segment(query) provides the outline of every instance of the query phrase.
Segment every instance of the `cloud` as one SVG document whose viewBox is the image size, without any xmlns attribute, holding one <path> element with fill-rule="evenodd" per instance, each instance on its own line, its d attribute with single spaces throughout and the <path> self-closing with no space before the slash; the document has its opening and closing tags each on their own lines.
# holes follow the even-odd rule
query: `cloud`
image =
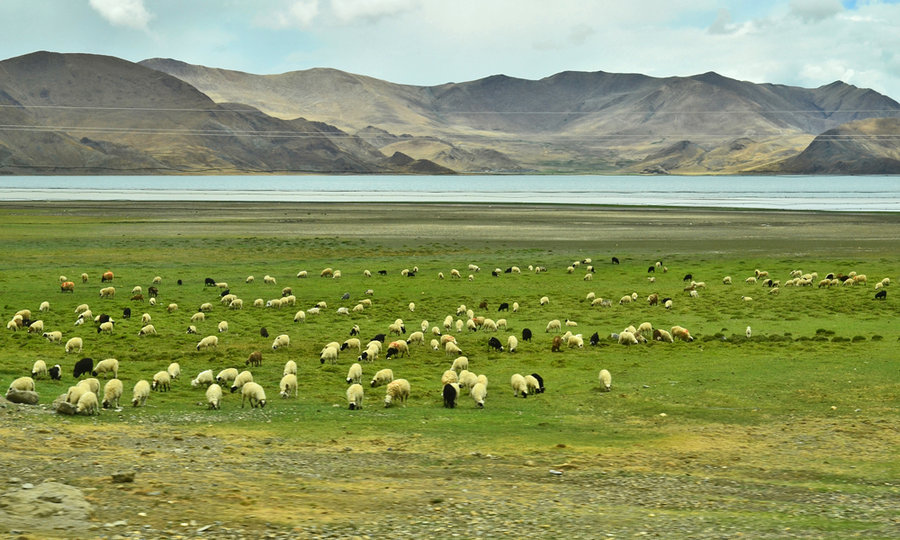
<svg viewBox="0 0 900 540">
<path fill-rule="evenodd" d="M 359 19 L 374 20 L 399 14 L 417 8 L 420 0 L 331 0 L 331 7 L 336 17 L 341 21 L 346 23 Z"/>
<path fill-rule="evenodd" d="M 148 12 L 144 5 L 143 0 L 90 0 L 90 6 L 111 24 L 114 26 L 119 26 L 143 30 L 147 30 L 149 21 L 152 19 L 152 15 Z"/>
<path fill-rule="evenodd" d="M 290 3 L 281 10 L 257 16 L 254 20 L 255 25 L 267 28 L 280 29 L 298 28 L 303 29 L 310 27 L 319 14 L 319 5 L 318 0 L 298 0 Z"/>
<path fill-rule="evenodd" d="M 818 22 L 838 14 L 842 12 L 844 8 L 839 0 L 791 0 L 790 5 L 790 12 L 805 22 Z"/>
</svg>

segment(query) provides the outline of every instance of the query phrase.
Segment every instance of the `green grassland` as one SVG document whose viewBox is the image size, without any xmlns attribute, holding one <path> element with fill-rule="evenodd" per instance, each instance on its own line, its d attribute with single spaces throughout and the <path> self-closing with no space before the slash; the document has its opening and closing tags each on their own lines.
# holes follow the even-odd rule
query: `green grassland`
<svg viewBox="0 0 900 540">
<path fill-rule="evenodd" d="M 460 205 L 303 205 L 137 203 L 0 205 L 0 311 L 5 325 L 17 310 L 29 308 L 46 329 L 84 338 L 84 353 L 67 355 L 61 346 L 24 331 L 0 333 L 0 383 L 28 374 L 35 359 L 63 366 L 63 381 L 36 381 L 43 409 L 72 384 L 72 366 L 79 357 L 118 358 L 125 391 L 122 409 L 88 417 L 19 413 L 0 424 L 7 439 L 27 430 L 73 435 L 174 433 L 179 440 L 197 432 L 229 442 L 228 460 L 257 471 L 248 461 L 272 463 L 301 447 L 311 456 L 362 454 L 387 475 L 331 478 L 338 488 L 380 498 L 401 467 L 414 483 L 364 510 L 335 502 L 340 495 L 318 492 L 309 499 L 333 501 L 329 514 L 282 515 L 275 503 L 243 518 L 244 527 L 324 522 L 342 532 L 357 514 L 425 515 L 447 498 L 422 488 L 451 474 L 469 483 L 468 501 L 495 501 L 504 496 L 477 481 L 488 474 L 520 486 L 520 496 L 541 494 L 545 482 L 568 482 L 559 498 L 596 500 L 593 509 L 546 510 L 534 525 L 594 527 L 604 514 L 616 517 L 615 535 L 679 529 L 684 535 L 756 533 L 762 536 L 890 537 L 898 535 L 900 363 L 900 312 L 894 291 L 900 247 L 900 221 L 895 215 Z M 353 324 L 359 325 L 363 343 L 400 317 L 409 332 L 441 325 L 462 304 L 491 319 L 506 318 L 509 326 L 496 334 L 452 330 L 473 371 L 490 379 L 485 409 L 463 395 L 456 410 L 442 408 L 440 377 L 453 358 L 426 346 L 410 345 L 411 356 L 363 364 L 365 382 L 383 366 L 411 382 L 412 394 L 405 406 L 383 407 L 384 388 L 368 388 L 362 411 L 347 411 L 344 377 L 359 353 L 343 351 L 336 365 L 319 364 L 319 352 L 328 341 L 345 341 Z M 188 383 L 200 370 L 238 367 L 256 350 L 263 351 L 263 366 L 250 369 L 269 397 L 265 409 L 242 408 L 239 394 L 227 394 L 221 411 L 207 410 L 203 392 Z M 792 270 L 867 274 L 868 286 L 768 288 L 744 282 L 757 268 L 786 283 Z M 679 324 L 691 330 L 695 341 L 620 346 L 609 335 L 646 321 L 663 330 Z M 183 373 L 168 392 L 153 392 L 145 408 L 128 406 L 133 384 L 165 368 L 178 361 Z M 586 346 L 551 353 L 547 321 L 574 320 Z M 618 482 L 625 491 L 650 478 L 685 483 L 651 504 L 646 486 L 619 500 L 599 485 Z M 508 378 L 516 372 L 542 374 L 548 392 L 525 399 L 513 397 Z M 113 335 L 98 334 L 93 323 L 75 327 L 75 306 L 84 303 L 116 320 Z M 298 362 L 299 398 L 280 399 L 277 386 L 286 360 Z M 488 338 L 520 334 L 525 327 L 535 334 L 514 353 L 489 351 Z M 230 310 L 219 302 L 220 289 L 203 286 L 206 276 L 225 283 L 244 303 L 243 310 Z M 197 351 L 194 346 L 223 319 L 230 324 L 215 350 Z M 133 286 L 147 288 L 160 276 L 158 305 L 129 300 Z M 254 308 L 253 300 L 280 298 L 283 286 L 292 288 L 296 307 Z M 283 496 L 283 480 L 267 477 L 274 489 L 249 497 L 254 507 Z M 191 316 L 204 301 L 215 305 L 194 336 L 185 333 Z M 115 298 L 100 299 L 100 273 L 114 271 Z M 139 338 L 140 314 L 148 312 L 159 335 Z M 692 491 L 694 481 L 736 485 L 736 490 Z M 373 301 L 361 314 L 337 315 L 338 306 L 354 307 L 362 297 Z M 706 284 L 693 299 L 683 290 L 687 273 Z M 597 375 L 602 367 L 612 372 L 612 392 L 600 392 Z M 322 301 L 328 307 L 296 324 L 293 315 Z M 673 298 L 673 309 L 647 305 L 650 293 Z M 874 300 L 874 283 L 890 277 L 886 301 Z M 291 347 L 272 351 L 272 337 L 288 333 Z M 595 270 L 588 282 L 584 263 L 568 273 L 567 267 L 589 257 Z M 76 282 L 73 294 L 59 292 L 60 274 Z M 205 504 L 226 511 L 247 502 L 222 500 Z M 614 300 L 611 307 L 591 306 L 587 293 Z M 502 301 L 521 304 L 518 313 L 496 311 Z M 318 277 L 326 266 L 342 272 L 340 280 Z M 48 460 L 74 450 L 44 448 Z M 618 299 L 635 291 L 639 300 L 619 306 Z M 159 489 L 188 498 L 171 483 Z M 655 530 L 647 511 L 664 517 Z M 516 265 L 523 273 L 490 273 Z M 16 453 L 5 450 L 2 459 L 16 464 Z M 602 339 L 596 347 L 586 343 L 595 331 Z M 669 269 L 647 272 L 657 260 Z M 50 301 L 50 312 L 38 312 L 41 301 Z M 265 446 L 244 443 L 248 438 L 268 441 Z M 132 308 L 132 319 L 121 319 L 124 307 Z M 263 275 L 275 276 L 278 284 L 264 284 Z M 463 527 L 462 537 L 484 536 Z M 415 278 L 400 274 L 417 266 Z M 87 473 L 68 477 L 77 485 Z M 454 267 L 464 278 L 449 279 Z"/>
</svg>

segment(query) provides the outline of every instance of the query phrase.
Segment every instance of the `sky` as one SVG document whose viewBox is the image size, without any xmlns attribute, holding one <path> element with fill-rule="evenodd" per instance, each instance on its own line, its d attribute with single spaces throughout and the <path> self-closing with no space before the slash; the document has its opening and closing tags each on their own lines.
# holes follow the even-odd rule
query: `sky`
<svg viewBox="0 0 900 540">
<path fill-rule="evenodd" d="M 860 87 L 871 88 L 900 101 L 900 0 L 420 0 L 0 0 L 0 60 L 40 50 L 104 54 L 135 61 L 156 57 L 172 58 L 194 64 L 267 75 L 324 66 L 399 83 L 425 86 L 474 80 L 497 74 L 538 80 L 566 70 L 640 73 L 657 77 L 693 75 L 713 71 L 739 80 L 816 87 L 840 80 Z"/>
</svg>

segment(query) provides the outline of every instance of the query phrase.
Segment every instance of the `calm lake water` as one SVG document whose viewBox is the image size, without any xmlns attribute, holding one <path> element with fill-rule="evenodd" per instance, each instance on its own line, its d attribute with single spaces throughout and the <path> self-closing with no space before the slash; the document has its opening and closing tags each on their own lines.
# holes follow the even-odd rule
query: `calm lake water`
<svg viewBox="0 0 900 540">
<path fill-rule="evenodd" d="M 566 176 L 378 176 L 111 176 L 89 177 L 82 176 L 0 177 L 0 201 L 118 200 L 151 201 L 268 201 L 313 202 L 430 202 L 568 204 L 648 206 L 670 206 L 845 211 L 900 212 L 900 177 L 842 176 L 730 176 L 726 177 Z"/>
</svg>

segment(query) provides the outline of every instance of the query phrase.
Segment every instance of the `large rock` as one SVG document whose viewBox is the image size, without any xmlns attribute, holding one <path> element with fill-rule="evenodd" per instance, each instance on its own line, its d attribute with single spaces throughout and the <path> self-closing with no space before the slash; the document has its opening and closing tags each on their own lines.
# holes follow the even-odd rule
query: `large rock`
<svg viewBox="0 0 900 540">
<path fill-rule="evenodd" d="M 28 391 L 18 390 L 10 388 L 7 392 L 6 398 L 9 402 L 30 405 L 37 405 L 39 401 L 39 397 L 37 393 L 33 391 Z"/>
<path fill-rule="evenodd" d="M 77 411 L 76 406 L 66 401 L 66 394 L 62 394 L 56 398 L 52 404 L 53 411 L 54 409 L 58 414 L 75 415 Z"/>
<path fill-rule="evenodd" d="M 65 484 L 54 482 L 45 482 L 35 487 L 15 489 L 0 495 L 0 531 L 7 532 L 13 530 L 44 536 L 40 533 L 47 533 L 46 536 L 59 536 L 64 532 L 83 531 L 90 526 L 89 518 L 92 512 L 92 506 L 85 499 L 80 489 Z"/>
</svg>

